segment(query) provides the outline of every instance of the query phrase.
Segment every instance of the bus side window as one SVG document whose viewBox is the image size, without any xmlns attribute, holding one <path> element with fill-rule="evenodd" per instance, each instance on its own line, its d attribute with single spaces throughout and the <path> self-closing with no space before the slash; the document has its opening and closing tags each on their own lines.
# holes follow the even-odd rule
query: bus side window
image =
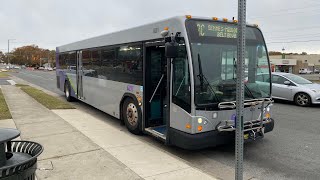
<svg viewBox="0 0 320 180">
<path fill-rule="evenodd" d="M 100 71 L 98 73 L 98 77 L 104 79 L 108 80 L 112 80 L 113 78 L 111 77 L 113 73 L 113 63 L 115 60 L 115 49 L 113 48 L 106 48 L 102 49 L 102 59 Z"/>
</svg>

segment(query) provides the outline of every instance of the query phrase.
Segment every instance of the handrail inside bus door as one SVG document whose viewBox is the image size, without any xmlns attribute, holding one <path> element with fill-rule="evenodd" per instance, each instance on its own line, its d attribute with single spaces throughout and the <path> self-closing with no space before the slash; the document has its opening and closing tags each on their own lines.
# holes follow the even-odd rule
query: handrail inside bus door
<svg viewBox="0 0 320 180">
<path fill-rule="evenodd" d="M 164 78 L 164 74 L 163 73 L 156 87 L 150 100 L 149 99 L 149 103 L 151 103 L 153 99 L 155 94 L 161 83 L 163 78 Z"/>
</svg>

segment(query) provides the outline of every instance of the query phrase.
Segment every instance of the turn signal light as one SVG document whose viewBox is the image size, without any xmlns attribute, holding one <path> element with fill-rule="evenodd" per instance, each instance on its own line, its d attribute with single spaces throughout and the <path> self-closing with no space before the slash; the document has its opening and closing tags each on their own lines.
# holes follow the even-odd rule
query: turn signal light
<svg viewBox="0 0 320 180">
<path fill-rule="evenodd" d="M 169 27 L 164 27 L 164 30 L 169 30 Z"/>
<path fill-rule="evenodd" d="M 191 129 L 191 126 L 188 122 L 185 127 L 188 129 Z"/>
<path fill-rule="evenodd" d="M 270 113 L 266 113 L 265 115 L 267 119 L 268 117 L 268 120 L 271 116 Z"/>
<path fill-rule="evenodd" d="M 187 20 L 188 19 L 191 19 L 193 17 L 190 15 L 186 15 Z"/>
<path fill-rule="evenodd" d="M 202 131 L 202 126 L 198 126 L 198 131 Z"/>
</svg>

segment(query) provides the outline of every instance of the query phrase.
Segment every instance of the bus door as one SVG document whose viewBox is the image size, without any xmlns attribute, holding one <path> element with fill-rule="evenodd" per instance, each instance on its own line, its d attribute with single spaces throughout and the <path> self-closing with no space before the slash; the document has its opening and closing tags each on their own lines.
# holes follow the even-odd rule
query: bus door
<svg viewBox="0 0 320 180">
<path fill-rule="evenodd" d="M 82 51 L 77 51 L 77 95 L 78 99 L 84 100 L 83 99 L 83 73 L 82 56 Z"/>
<path fill-rule="evenodd" d="M 144 89 L 145 93 L 144 97 L 144 121 L 145 131 L 150 134 L 159 138 L 162 140 L 166 139 L 167 126 L 166 121 L 166 116 L 169 111 L 166 101 L 167 95 L 167 60 L 165 57 L 165 50 L 164 43 L 153 43 L 149 44 L 145 44 L 145 59 Z"/>
</svg>

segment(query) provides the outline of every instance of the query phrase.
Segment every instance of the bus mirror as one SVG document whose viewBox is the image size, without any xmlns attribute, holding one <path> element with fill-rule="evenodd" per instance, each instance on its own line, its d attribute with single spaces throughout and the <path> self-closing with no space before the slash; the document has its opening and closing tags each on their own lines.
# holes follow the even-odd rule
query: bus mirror
<svg viewBox="0 0 320 180">
<path fill-rule="evenodd" d="M 178 57 L 178 49 L 179 45 L 175 42 L 167 42 L 165 45 L 165 54 L 166 58 L 174 58 Z"/>
<path fill-rule="evenodd" d="M 263 50 L 261 46 L 258 46 L 257 52 L 258 50 L 257 54 L 258 52 L 258 57 L 261 58 L 263 57 Z"/>
</svg>

